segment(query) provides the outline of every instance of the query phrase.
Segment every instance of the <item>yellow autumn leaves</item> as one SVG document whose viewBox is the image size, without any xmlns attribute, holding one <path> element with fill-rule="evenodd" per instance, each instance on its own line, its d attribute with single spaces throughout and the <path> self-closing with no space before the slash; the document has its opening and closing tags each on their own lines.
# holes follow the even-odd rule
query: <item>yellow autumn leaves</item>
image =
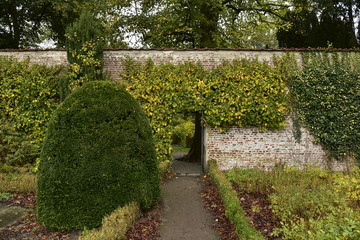
<svg viewBox="0 0 360 240">
<path fill-rule="evenodd" d="M 256 60 L 242 60 L 223 64 L 210 71 L 206 71 L 201 64 L 187 63 L 176 65 L 170 63 L 155 65 L 150 61 L 143 66 L 134 61 L 128 60 L 124 63 L 126 71 L 121 74 L 130 93 L 138 100 L 149 117 L 157 143 L 158 157 L 160 161 L 171 159 L 171 134 L 173 130 L 172 119 L 175 114 L 180 112 L 204 112 L 206 123 L 211 126 L 224 127 L 233 125 L 248 126 L 255 126 L 263 128 L 280 128 L 284 126 L 285 115 L 287 110 L 286 102 L 285 85 L 282 75 L 277 70 L 266 63 L 261 63 Z"/>
</svg>

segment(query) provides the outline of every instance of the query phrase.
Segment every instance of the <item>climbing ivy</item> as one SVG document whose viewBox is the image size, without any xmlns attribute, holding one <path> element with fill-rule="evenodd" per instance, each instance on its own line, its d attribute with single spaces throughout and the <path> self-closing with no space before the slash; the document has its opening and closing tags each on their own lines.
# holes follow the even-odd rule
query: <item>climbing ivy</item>
<svg viewBox="0 0 360 240">
<path fill-rule="evenodd" d="M 360 62 L 359 54 L 351 53 L 343 53 L 341 54 L 332 52 L 318 53 L 302 53 L 303 68 L 294 75 L 289 83 L 293 99 L 294 106 L 299 115 L 300 119 L 315 138 L 315 140 L 323 145 L 329 152 L 331 157 L 340 160 L 356 158 L 359 162 L 360 156 Z"/>
<path fill-rule="evenodd" d="M 158 160 L 162 161 L 171 159 L 171 137 L 173 130 L 172 123 L 174 115 L 178 112 L 203 112 L 207 125 L 222 128 L 233 125 L 248 126 L 256 126 L 262 128 L 281 128 L 285 126 L 285 115 L 287 111 L 285 84 L 282 76 L 277 68 L 273 68 L 266 63 L 261 63 L 256 60 L 244 60 L 225 63 L 210 71 L 206 71 L 201 64 L 187 63 L 176 65 L 170 63 L 155 65 L 149 60 L 144 66 L 130 59 L 126 59 L 123 63 L 125 70 L 122 74 L 122 80 L 128 85 L 127 89 L 138 99 L 150 120 L 157 144 Z"/>
</svg>

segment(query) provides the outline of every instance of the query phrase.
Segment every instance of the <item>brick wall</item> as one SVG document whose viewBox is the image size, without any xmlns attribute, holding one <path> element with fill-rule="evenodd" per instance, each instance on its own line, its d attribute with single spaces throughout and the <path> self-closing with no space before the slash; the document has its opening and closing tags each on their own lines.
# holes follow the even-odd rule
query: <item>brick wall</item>
<svg viewBox="0 0 360 240">
<path fill-rule="evenodd" d="M 163 62 L 171 62 L 177 64 L 187 62 L 200 62 L 206 69 L 210 69 L 215 66 L 219 65 L 225 61 L 230 61 L 243 58 L 257 58 L 262 61 L 264 60 L 271 62 L 274 56 L 279 56 L 284 52 L 280 51 L 260 50 L 211 50 L 207 49 L 201 50 L 173 50 L 120 50 L 104 51 L 104 59 L 105 63 L 104 70 L 111 74 L 113 79 L 119 79 L 119 73 L 123 68 L 120 62 L 127 56 L 129 56 L 140 62 L 145 63 L 148 59 L 152 59 L 155 64 Z"/>
<path fill-rule="evenodd" d="M 274 56 L 280 56 L 284 52 L 277 50 L 243 50 L 227 49 L 212 50 L 208 49 L 190 50 L 175 50 L 177 49 L 159 50 L 154 49 L 148 50 L 121 49 L 117 50 L 104 50 L 104 71 L 106 72 L 115 80 L 119 80 L 119 72 L 124 69 L 121 63 L 124 58 L 129 57 L 133 58 L 137 61 L 144 63 L 149 59 L 151 59 L 157 64 L 163 62 L 171 62 L 177 64 L 185 62 L 201 62 L 207 70 L 226 61 L 230 61 L 243 58 L 256 58 L 271 62 Z M 19 50 L 15 51 L 5 50 L 0 50 L 0 56 L 6 56 L 21 60 L 29 58 L 31 64 L 44 64 L 48 65 L 67 64 L 66 51 L 62 49 L 57 49 L 55 50 Z"/>
<path fill-rule="evenodd" d="M 343 170 L 347 169 L 346 164 L 335 161 L 331 162 L 327 161 L 326 153 L 321 146 L 313 143 L 313 138 L 305 128 L 301 128 L 301 137 L 300 142 L 297 142 L 293 133 L 292 120 L 288 119 L 286 128 L 282 130 L 266 131 L 262 132 L 257 128 L 250 128 L 230 127 L 226 133 L 220 133 L 218 129 L 207 127 L 205 137 L 205 160 L 214 159 L 218 161 L 220 169 L 227 170 L 235 167 L 246 168 L 259 168 L 268 170 L 277 164 L 285 164 L 288 166 L 296 166 L 300 167 L 308 165 L 335 170 Z"/>
<path fill-rule="evenodd" d="M 221 169 L 229 169 L 235 167 L 257 167 L 268 169 L 278 163 L 285 163 L 291 166 L 300 166 L 306 164 L 318 165 L 323 167 L 327 166 L 334 169 L 344 169 L 346 165 L 336 162 L 330 164 L 325 161 L 327 155 L 320 146 L 312 143 L 313 139 L 306 130 L 302 129 L 302 138 L 300 143 L 295 142 L 292 132 L 292 125 L 289 119 L 287 128 L 280 131 L 272 131 L 260 132 L 255 128 L 247 128 L 231 127 L 226 134 L 222 134 L 214 128 L 207 128 L 206 133 L 207 142 L 206 147 L 206 159 L 214 159 L 218 160 Z M 104 68 L 114 80 L 119 80 L 119 73 L 123 68 L 121 61 L 128 56 L 143 63 L 150 58 L 156 63 L 167 62 L 172 62 L 176 64 L 188 61 L 200 62 L 208 69 L 220 64 L 224 61 L 230 61 L 242 58 L 256 58 L 267 61 L 271 63 L 273 56 L 278 56 L 284 53 L 284 51 L 276 50 L 253 50 L 231 49 L 219 49 L 215 50 L 209 49 L 185 50 L 166 49 L 164 50 L 117 50 L 104 50 Z M 67 64 L 66 51 L 61 49 L 55 50 L 20 50 L 16 51 L 0 50 L 0 56 L 10 56 L 20 60 L 29 58 L 31 64 L 45 64 L 50 65 Z M 295 51 L 298 61 L 300 61 L 299 53 Z"/>
<path fill-rule="evenodd" d="M 12 57 L 16 59 L 21 60 L 29 59 L 31 65 L 32 64 L 44 64 L 50 66 L 64 64 L 64 65 L 68 63 L 66 55 L 66 51 L 61 49 L 57 49 L 59 50 L 16 50 L 12 51 L 6 50 L 0 50 L 0 56 L 8 57 Z"/>
</svg>

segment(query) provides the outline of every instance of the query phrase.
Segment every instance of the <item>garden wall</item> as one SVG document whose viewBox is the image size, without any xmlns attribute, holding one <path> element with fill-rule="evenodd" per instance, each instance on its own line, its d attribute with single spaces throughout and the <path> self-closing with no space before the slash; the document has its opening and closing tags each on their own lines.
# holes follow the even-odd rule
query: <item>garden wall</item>
<svg viewBox="0 0 360 240">
<path fill-rule="evenodd" d="M 245 168 L 259 168 L 268 170 L 277 165 L 295 166 L 299 167 L 308 166 L 312 166 L 334 170 L 347 170 L 346 164 L 341 162 L 335 161 L 331 162 L 327 161 L 327 155 L 321 145 L 313 143 L 313 138 L 306 129 L 301 128 L 301 138 L 297 141 L 294 135 L 293 130 L 292 120 L 288 118 L 286 127 L 282 130 L 273 130 L 261 131 L 257 128 L 230 127 L 225 133 L 220 133 L 219 129 L 207 127 L 205 135 L 205 161 L 212 159 L 217 159 L 220 170 L 228 170 L 236 167 Z"/>
<path fill-rule="evenodd" d="M 230 61 L 242 58 L 256 58 L 271 62 L 274 56 L 280 56 L 285 51 L 277 50 L 257 50 L 235 49 L 195 49 L 191 50 L 171 49 L 151 49 L 147 50 L 123 49 L 117 49 L 113 50 L 104 50 L 104 70 L 115 80 L 119 80 L 119 72 L 124 69 L 120 62 L 128 56 L 140 62 L 145 63 L 149 58 L 153 60 L 155 64 L 163 62 L 171 62 L 177 64 L 187 62 L 199 62 L 203 64 L 206 69 L 210 69 L 215 66 L 219 65 L 225 61 Z M 0 56 L 10 56 L 20 60 L 29 58 L 31 64 L 45 64 L 50 65 L 67 64 L 66 51 L 62 49 L 48 50 L 0 50 Z"/>
<path fill-rule="evenodd" d="M 219 163 L 220 168 L 223 170 L 235 167 L 242 167 L 246 168 L 257 167 L 268 169 L 277 164 L 286 164 L 292 166 L 300 166 L 306 164 L 317 165 L 323 167 L 329 167 L 333 169 L 342 170 L 346 168 L 345 164 L 337 162 L 329 163 L 326 160 L 326 154 L 320 146 L 313 143 L 313 139 L 306 130 L 302 129 L 302 137 L 299 143 L 294 138 L 291 120 L 289 118 L 287 127 L 283 130 L 261 132 L 256 128 L 248 128 L 230 127 L 226 133 L 220 133 L 217 129 L 211 128 L 206 128 L 205 160 L 212 159 L 216 159 Z M 189 50 L 167 49 L 134 50 L 130 49 L 120 49 L 116 50 L 104 50 L 104 68 L 114 80 L 119 80 L 119 73 L 123 68 L 121 61 L 128 56 L 138 61 L 143 62 L 150 58 L 156 63 L 165 62 L 182 63 L 188 61 L 201 63 L 208 69 L 220 64 L 224 61 L 230 61 L 242 58 L 256 58 L 267 61 L 271 63 L 273 56 L 279 56 L 285 52 L 280 50 L 254 50 L 232 49 L 195 49 Z M 52 65 L 67 64 L 66 51 L 62 49 L 56 49 L 54 50 L 0 50 L 0 56 L 10 56 L 20 60 L 29 58 L 30 63 Z M 295 51 L 298 61 L 300 61 L 299 53 Z"/>
</svg>

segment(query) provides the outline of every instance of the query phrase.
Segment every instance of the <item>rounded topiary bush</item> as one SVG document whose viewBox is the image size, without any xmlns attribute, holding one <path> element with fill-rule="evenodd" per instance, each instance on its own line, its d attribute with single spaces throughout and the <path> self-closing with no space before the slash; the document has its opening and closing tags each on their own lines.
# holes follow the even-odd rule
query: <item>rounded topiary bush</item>
<svg viewBox="0 0 360 240">
<path fill-rule="evenodd" d="M 44 142 L 38 174 L 38 184 L 37 203 L 38 221 L 48 228 L 56 230 L 68 230 L 98 227 L 103 217 L 119 207 L 131 202 L 138 202 L 143 209 L 152 207 L 157 201 L 160 195 L 159 180 L 159 172 L 156 158 L 155 145 L 152 138 L 152 132 L 146 117 L 136 100 L 120 85 L 115 83 L 102 81 L 94 81 L 86 84 L 72 93 L 59 107 L 54 113 L 48 127 L 48 132 Z"/>
</svg>

